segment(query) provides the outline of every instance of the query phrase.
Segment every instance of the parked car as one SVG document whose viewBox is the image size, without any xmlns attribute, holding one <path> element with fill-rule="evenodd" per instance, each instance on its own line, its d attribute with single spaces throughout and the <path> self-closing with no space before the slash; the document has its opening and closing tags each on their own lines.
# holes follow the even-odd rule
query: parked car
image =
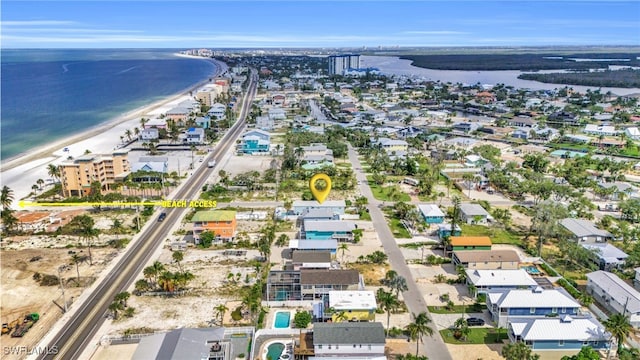
<svg viewBox="0 0 640 360">
<path fill-rule="evenodd" d="M 599 211 L 608 212 L 615 212 L 619 210 L 618 206 L 615 204 L 606 204 L 604 205 L 599 205 L 598 208 Z"/>
<path fill-rule="evenodd" d="M 485 321 L 483 319 L 479 318 L 468 318 L 466 321 L 468 326 L 481 326 L 485 325 Z"/>
<path fill-rule="evenodd" d="M 158 222 L 162 222 L 166 217 L 168 215 L 164 212 L 163 212 L 159 215 L 158 220 Z"/>
</svg>

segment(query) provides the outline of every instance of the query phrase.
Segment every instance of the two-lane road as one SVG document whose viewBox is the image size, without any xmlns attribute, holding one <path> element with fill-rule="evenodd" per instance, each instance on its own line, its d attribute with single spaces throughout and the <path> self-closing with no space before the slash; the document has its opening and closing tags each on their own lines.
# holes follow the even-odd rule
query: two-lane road
<svg viewBox="0 0 640 360">
<path fill-rule="evenodd" d="M 83 304 L 76 304 L 72 317 L 59 333 L 58 332 L 48 344 L 42 344 L 43 349 L 46 345 L 50 349 L 58 349 L 57 354 L 43 354 L 36 358 L 43 359 L 77 359 L 103 323 L 110 303 L 116 294 L 127 289 L 149 261 L 151 256 L 167 237 L 174 223 L 179 222 L 189 209 L 183 208 L 165 209 L 167 215 L 165 220 L 148 226 L 129 247 L 115 266 L 103 279 L 89 296 Z M 219 163 L 224 154 L 235 145 L 237 139 L 243 131 L 246 117 L 257 88 L 257 74 L 253 70 L 246 94 L 243 100 L 241 112 L 236 122 L 224 136 L 205 161 L 215 160 Z M 201 165 L 177 192 L 174 199 L 195 199 L 203 185 L 211 174 L 213 170 Z M 156 218 L 149 220 L 156 222 Z"/>
</svg>

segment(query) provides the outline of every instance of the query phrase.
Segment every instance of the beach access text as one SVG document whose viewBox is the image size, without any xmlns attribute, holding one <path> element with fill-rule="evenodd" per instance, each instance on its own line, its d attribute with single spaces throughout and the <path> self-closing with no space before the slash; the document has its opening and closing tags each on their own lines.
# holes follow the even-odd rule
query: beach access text
<svg viewBox="0 0 640 360">
<path fill-rule="evenodd" d="M 167 208 L 187 208 L 185 207 L 194 208 L 210 208 L 217 207 L 217 201 L 207 200 L 190 200 L 192 201 L 184 200 L 163 200 L 160 206 Z"/>
</svg>

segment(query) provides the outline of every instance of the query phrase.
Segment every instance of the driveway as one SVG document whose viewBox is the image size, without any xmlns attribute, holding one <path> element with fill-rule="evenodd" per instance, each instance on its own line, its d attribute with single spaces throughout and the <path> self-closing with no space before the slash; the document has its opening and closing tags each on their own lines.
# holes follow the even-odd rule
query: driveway
<svg viewBox="0 0 640 360">
<path fill-rule="evenodd" d="M 385 253 L 388 255 L 391 266 L 397 273 L 407 279 L 408 287 L 408 291 L 403 292 L 403 297 L 408 308 L 411 312 L 416 314 L 421 312 L 425 312 L 430 316 L 425 303 L 424 298 L 418 287 L 408 266 L 389 228 L 382 212 L 379 207 L 382 203 L 374 197 L 369 187 L 366 182 L 366 175 L 363 171 L 355 149 L 349 143 L 349 159 L 353 166 L 357 180 L 359 181 L 359 189 L 362 195 L 368 199 L 368 208 L 373 224 L 383 246 Z M 421 352 L 428 356 L 432 360 L 448 360 L 452 358 L 445 344 L 442 339 L 437 333 L 432 337 L 424 337 L 423 346 L 421 346 Z"/>
</svg>

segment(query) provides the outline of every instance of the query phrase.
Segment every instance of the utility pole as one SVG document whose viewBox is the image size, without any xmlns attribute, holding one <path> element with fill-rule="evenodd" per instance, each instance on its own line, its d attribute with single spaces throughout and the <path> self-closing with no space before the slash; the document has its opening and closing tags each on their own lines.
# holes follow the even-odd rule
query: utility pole
<svg viewBox="0 0 640 360">
<path fill-rule="evenodd" d="M 62 265 L 57 268 L 60 285 L 62 293 L 62 295 L 64 306 L 64 311 L 65 313 L 68 311 L 67 304 L 66 300 L 64 287 L 61 275 L 61 269 L 65 268 L 64 267 L 64 265 Z"/>
</svg>

